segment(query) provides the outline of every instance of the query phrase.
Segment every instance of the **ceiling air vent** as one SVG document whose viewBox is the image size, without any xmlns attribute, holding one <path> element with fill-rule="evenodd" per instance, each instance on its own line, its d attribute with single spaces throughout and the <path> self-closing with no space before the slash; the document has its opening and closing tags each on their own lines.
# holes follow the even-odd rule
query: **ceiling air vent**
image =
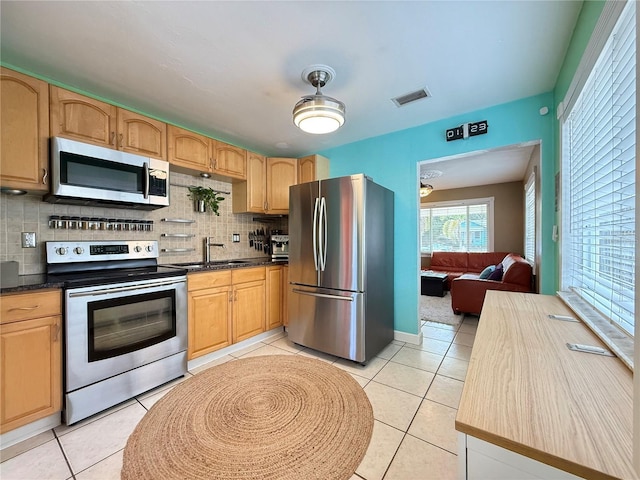
<svg viewBox="0 0 640 480">
<path fill-rule="evenodd" d="M 392 98 L 392 101 L 399 107 L 416 101 L 421 99 L 428 98 L 432 96 L 427 87 L 421 89 L 407 94 Z"/>
</svg>

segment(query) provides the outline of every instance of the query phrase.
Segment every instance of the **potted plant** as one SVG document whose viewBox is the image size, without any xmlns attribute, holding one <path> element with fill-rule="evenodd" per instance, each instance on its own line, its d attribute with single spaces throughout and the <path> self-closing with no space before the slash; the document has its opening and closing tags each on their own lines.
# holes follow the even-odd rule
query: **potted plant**
<svg viewBox="0 0 640 480">
<path fill-rule="evenodd" d="M 197 186 L 188 187 L 189 191 L 188 197 L 195 201 L 195 208 L 197 212 L 205 212 L 207 207 L 215 214 L 219 216 L 219 202 L 223 201 L 225 198 L 219 195 L 217 191 L 207 187 Z"/>
</svg>

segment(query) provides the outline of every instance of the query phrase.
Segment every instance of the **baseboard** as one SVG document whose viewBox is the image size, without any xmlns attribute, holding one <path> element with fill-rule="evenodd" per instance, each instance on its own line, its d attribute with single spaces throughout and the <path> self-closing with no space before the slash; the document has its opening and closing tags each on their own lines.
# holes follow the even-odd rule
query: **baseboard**
<svg viewBox="0 0 640 480">
<path fill-rule="evenodd" d="M 400 341 L 416 345 L 422 345 L 423 335 L 421 331 L 417 334 L 412 334 L 400 331 L 394 330 L 394 340 Z"/>
<path fill-rule="evenodd" d="M 0 445 L 3 450 L 18 443 L 61 425 L 61 412 L 57 412 L 51 415 L 0 435 Z"/>
</svg>

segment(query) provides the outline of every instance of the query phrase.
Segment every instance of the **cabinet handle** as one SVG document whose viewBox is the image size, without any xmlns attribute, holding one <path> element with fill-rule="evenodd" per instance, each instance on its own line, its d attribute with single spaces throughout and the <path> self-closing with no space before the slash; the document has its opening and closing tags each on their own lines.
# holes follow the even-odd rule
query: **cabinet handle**
<svg viewBox="0 0 640 480">
<path fill-rule="evenodd" d="M 42 184 L 46 184 L 47 182 L 48 174 L 48 170 L 45 168 L 43 168 L 43 171 Z"/>
<path fill-rule="evenodd" d="M 123 146 L 123 135 L 121 132 L 119 135 L 119 143 L 118 148 L 122 148 Z"/>
<path fill-rule="evenodd" d="M 233 293 L 231 290 L 229 293 L 229 302 L 231 303 L 233 300 Z"/>
<path fill-rule="evenodd" d="M 17 307 L 11 308 L 10 307 L 9 312 L 16 311 L 29 311 L 34 310 L 40 307 L 40 305 L 35 305 L 37 306 L 25 307 Z"/>
<path fill-rule="evenodd" d="M 115 140 L 116 136 L 115 132 L 111 132 L 111 140 L 110 144 L 115 146 Z"/>
<path fill-rule="evenodd" d="M 236 301 L 238 301 L 237 290 L 235 290 L 234 293 L 234 301 L 238 302 Z"/>
</svg>

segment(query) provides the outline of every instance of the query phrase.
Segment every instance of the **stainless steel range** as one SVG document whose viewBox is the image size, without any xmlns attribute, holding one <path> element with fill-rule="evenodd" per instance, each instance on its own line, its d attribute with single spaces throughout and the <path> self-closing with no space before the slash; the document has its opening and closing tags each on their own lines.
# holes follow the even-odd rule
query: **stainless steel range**
<svg viewBox="0 0 640 480">
<path fill-rule="evenodd" d="M 186 270 L 157 266 L 158 246 L 156 241 L 91 241 L 87 242 L 46 242 L 47 272 L 50 279 L 64 282 L 65 298 L 64 326 L 65 332 L 65 398 L 64 419 L 67 424 L 71 424 L 185 374 L 187 370 L 187 303 Z"/>
</svg>

